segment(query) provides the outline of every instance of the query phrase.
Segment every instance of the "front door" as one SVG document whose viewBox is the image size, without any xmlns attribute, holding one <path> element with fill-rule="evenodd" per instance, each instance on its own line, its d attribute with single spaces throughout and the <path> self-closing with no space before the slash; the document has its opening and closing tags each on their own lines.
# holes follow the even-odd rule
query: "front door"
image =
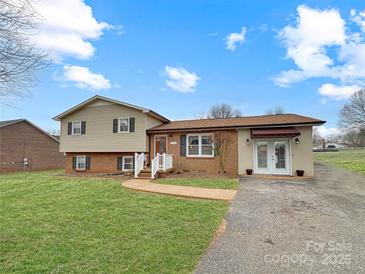
<svg viewBox="0 0 365 274">
<path fill-rule="evenodd" d="M 289 143 L 289 139 L 266 139 L 264 140 L 256 140 L 254 144 L 254 168 L 256 174 L 267 174 L 290 175 L 290 162 Z"/>
<path fill-rule="evenodd" d="M 157 153 L 161 154 L 166 153 L 166 140 L 167 140 L 166 136 L 156 136 L 155 141 L 155 155 L 157 155 Z"/>
<path fill-rule="evenodd" d="M 273 144 L 273 174 L 281 174 L 288 175 L 289 173 L 289 142 L 286 140 L 282 141 L 274 141 Z"/>
<path fill-rule="evenodd" d="M 167 152 L 167 145 L 166 147 L 167 141 L 167 137 L 165 136 L 156 136 L 155 139 L 155 156 L 156 156 L 158 152 L 161 155 Z M 163 158 L 161 157 L 159 157 L 159 166 L 162 167 L 163 163 L 162 164 Z"/>
</svg>

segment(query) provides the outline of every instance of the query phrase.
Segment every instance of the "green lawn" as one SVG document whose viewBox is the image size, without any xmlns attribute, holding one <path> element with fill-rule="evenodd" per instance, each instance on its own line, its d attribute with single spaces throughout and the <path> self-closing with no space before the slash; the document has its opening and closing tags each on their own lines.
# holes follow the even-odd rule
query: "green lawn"
<svg viewBox="0 0 365 274">
<path fill-rule="evenodd" d="M 0 176 L 0 265 L 1 273 L 92 273 L 191 273 L 203 252 L 208 246 L 228 207 L 227 203 L 220 201 L 182 199 L 166 196 L 129 191 L 121 187 L 120 182 L 110 179 L 76 178 L 61 177 L 59 171 L 54 172 L 22 173 Z"/>
<path fill-rule="evenodd" d="M 342 150 L 338 152 L 314 152 L 314 158 L 317 163 L 318 162 L 327 164 L 343 168 L 365 175 L 365 149 L 361 150 Z"/>
<path fill-rule="evenodd" d="M 238 185 L 238 179 L 216 178 L 165 178 L 163 179 L 159 179 L 154 181 L 154 182 L 164 184 L 180 185 L 185 186 L 192 186 L 201 187 L 212 188 L 233 189 L 237 189 Z"/>
</svg>

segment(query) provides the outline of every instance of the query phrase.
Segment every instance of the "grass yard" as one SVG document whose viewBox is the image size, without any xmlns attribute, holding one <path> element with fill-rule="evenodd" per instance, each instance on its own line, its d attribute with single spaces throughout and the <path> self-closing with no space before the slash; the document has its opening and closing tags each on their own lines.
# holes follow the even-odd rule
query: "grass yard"
<svg viewBox="0 0 365 274">
<path fill-rule="evenodd" d="M 118 181 L 111 179 L 77 178 L 63 177 L 60 171 L 43 172 L 2 175 L 0 181 L 0 265 L 1 273 L 91 273 L 191 273 L 202 254 L 209 245 L 228 207 L 227 203 L 220 201 L 182 199 L 166 196 L 129 191 L 121 187 Z"/>
<path fill-rule="evenodd" d="M 238 185 L 238 179 L 216 178 L 162 178 L 164 179 L 159 179 L 154 181 L 154 182 L 164 184 L 178 185 L 185 186 L 203 187 L 210 188 L 234 189 L 237 189 Z"/>
<path fill-rule="evenodd" d="M 364 149 L 360 150 L 342 150 L 338 152 L 314 152 L 314 160 L 317 162 L 331 165 L 343 168 L 365 175 L 365 150 Z"/>
</svg>

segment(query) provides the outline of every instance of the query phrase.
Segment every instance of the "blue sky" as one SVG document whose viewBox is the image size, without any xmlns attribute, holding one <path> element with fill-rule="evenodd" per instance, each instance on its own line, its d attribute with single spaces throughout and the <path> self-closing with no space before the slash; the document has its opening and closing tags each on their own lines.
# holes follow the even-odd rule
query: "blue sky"
<svg viewBox="0 0 365 274">
<path fill-rule="evenodd" d="M 328 124 L 322 130 L 324 134 L 336 131 L 339 110 L 355 90 L 365 86 L 365 72 L 358 68 L 365 66 L 365 4 L 360 1 L 171 1 L 111 1 L 51 0 L 46 4 L 40 4 L 39 9 L 43 16 L 41 36 L 34 42 L 48 52 L 53 64 L 38 74 L 39 85 L 32 89 L 32 96 L 14 100 L 12 106 L 1 106 L 1 119 L 27 118 L 46 130 L 58 128 L 58 124 L 50 118 L 96 94 L 105 96 L 152 109 L 171 119 L 188 119 L 208 111 L 211 105 L 224 102 L 240 109 L 244 115 L 261 115 L 268 109 L 281 106 L 288 112 L 306 115 L 326 120 Z"/>
</svg>

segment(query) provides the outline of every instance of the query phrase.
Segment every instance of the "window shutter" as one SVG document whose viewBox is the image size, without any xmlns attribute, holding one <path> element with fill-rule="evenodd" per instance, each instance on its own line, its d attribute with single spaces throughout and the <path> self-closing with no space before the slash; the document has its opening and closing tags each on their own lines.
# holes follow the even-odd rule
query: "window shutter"
<svg viewBox="0 0 365 274">
<path fill-rule="evenodd" d="M 86 121 L 82 121 L 81 124 L 81 134 L 84 135 L 86 134 Z"/>
<path fill-rule="evenodd" d="M 130 123 L 129 127 L 130 125 L 130 130 L 128 131 L 133 132 L 135 132 L 135 118 L 133 117 L 131 117 L 129 121 Z"/>
<path fill-rule="evenodd" d="M 186 135 L 180 135 L 180 156 L 185 157 L 186 157 Z"/>
<path fill-rule="evenodd" d="M 90 169 L 90 156 L 86 156 L 86 160 L 85 169 L 88 170 Z"/>
<path fill-rule="evenodd" d="M 75 170 L 76 168 L 76 156 L 73 156 L 72 159 L 72 169 Z"/>
<path fill-rule="evenodd" d="M 122 158 L 123 160 L 122 156 L 119 156 L 117 159 L 117 170 L 122 170 Z"/>
<path fill-rule="evenodd" d="M 68 135 L 71 135 L 72 133 L 72 122 L 68 122 Z"/>
<path fill-rule="evenodd" d="M 113 119 L 113 133 L 117 133 L 118 131 L 118 119 Z"/>
</svg>

